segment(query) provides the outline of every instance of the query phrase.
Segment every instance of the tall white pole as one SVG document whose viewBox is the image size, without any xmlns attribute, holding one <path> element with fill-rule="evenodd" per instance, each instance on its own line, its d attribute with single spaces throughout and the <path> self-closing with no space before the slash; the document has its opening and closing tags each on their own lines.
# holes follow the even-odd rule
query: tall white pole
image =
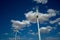
<svg viewBox="0 0 60 40">
<path fill-rule="evenodd" d="M 15 34 L 15 40 L 17 40 L 17 31 Z"/>
<path fill-rule="evenodd" d="M 18 30 L 14 30 L 16 31 L 15 34 L 15 40 L 17 40 L 17 36 Z"/>
<path fill-rule="evenodd" d="M 38 9 L 35 11 L 37 12 L 37 16 L 35 17 L 37 17 L 37 21 L 38 33 L 38 40 L 41 40 L 40 30 L 39 25 L 39 18 Z"/>
</svg>

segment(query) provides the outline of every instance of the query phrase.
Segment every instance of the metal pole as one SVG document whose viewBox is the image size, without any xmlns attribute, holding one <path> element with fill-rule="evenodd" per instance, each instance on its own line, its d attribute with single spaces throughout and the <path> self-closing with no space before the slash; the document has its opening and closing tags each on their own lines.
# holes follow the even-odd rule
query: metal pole
<svg viewBox="0 0 60 40">
<path fill-rule="evenodd" d="M 15 30 L 15 40 L 17 40 L 17 36 L 18 30 Z"/>
<path fill-rule="evenodd" d="M 15 40 L 17 40 L 17 31 L 15 34 Z"/>
</svg>

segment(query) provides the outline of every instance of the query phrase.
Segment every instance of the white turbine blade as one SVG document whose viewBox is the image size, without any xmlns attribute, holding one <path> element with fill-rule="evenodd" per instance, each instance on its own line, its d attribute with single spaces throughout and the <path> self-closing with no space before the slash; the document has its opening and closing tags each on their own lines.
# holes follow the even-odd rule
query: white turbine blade
<svg viewBox="0 0 60 40">
<path fill-rule="evenodd" d="M 36 10 L 37 14 L 37 22 L 38 32 L 38 36 L 39 40 L 41 40 L 40 30 L 39 26 L 39 22 L 38 15 L 39 17 L 38 10 L 39 9 Z"/>
</svg>

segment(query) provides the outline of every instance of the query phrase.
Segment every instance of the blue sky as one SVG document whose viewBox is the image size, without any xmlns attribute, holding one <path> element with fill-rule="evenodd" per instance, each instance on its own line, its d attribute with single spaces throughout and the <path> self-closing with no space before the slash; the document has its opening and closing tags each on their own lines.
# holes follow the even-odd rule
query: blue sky
<svg viewBox="0 0 60 40">
<path fill-rule="evenodd" d="M 40 12 L 44 14 L 44 13 L 47 13 L 47 11 L 48 9 L 54 9 L 56 11 L 56 16 L 52 17 L 46 22 L 46 25 L 45 22 L 41 24 L 40 24 L 40 28 L 44 27 L 51 26 L 52 30 L 48 33 L 42 30 L 44 32 L 41 32 L 41 38 L 42 40 L 49 40 L 50 39 L 50 40 L 60 40 L 60 21 L 59 21 L 60 20 L 59 18 L 60 18 L 60 14 L 59 13 L 60 13 L 60 0 L 48 0 L 48 2 L 46 4 L 39 3 L 38 4 L 34 1 L 33 0 L 0 0 L 0 17 L 1 19 L 0 19 L 0 40 L 13 40 L 14 39 L 15 32 L 14 33 L 12 28 L 12 23 L 11 23 L 11 20 L 19 20 L 19 21 L 26 20 L 26 16 L 25 15 L 26 12 L 28 14 L 28 12 L 30 12 L 30 11 L 36 11 L 36 6 L 38 5 L 39 6 L 39 12 Z M 24 27 L 23 30 L 19 30 L 18 36 L 16 37 L 21 38 L 21 40 L 38 40 L 38 35 L 37 35 L 37 26 L 36 23 L 31 23 L 31 25 L 29 27 Z M 54 23 L 53 24 L 49 23 L 51 21 L 53 22 L 53 21 L 57 21 Z M 52 21 L 53 20 L 53 21 Z M 58 20 L 58 21 L 57 20 Z M 10 38 L 10 39 L 9 39 Z"/>
</svg>

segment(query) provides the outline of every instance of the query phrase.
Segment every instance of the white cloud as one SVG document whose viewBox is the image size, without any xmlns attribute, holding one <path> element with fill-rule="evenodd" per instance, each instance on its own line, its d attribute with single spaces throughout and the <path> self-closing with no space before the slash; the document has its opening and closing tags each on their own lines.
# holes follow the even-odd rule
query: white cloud
<svg viewBox="0 0 60 40">
<path fill-rule="evenodd" d="M 57 20 L 50 21 L 51 25 L 52 24 L 59 22 L 60 20 L 60 18 L 55 19 Z M 60 23 L 58 23 L 58 24 L 59 24 Z"/>
<path fill-rule="evenodd" d="M 41 33 L 47 33 L 51 31 L 52 29 L 52 27 L 48 26 L 50 27 L 41 27 L 40 30 Z"/>
<path fill-rule="evenodd" d="M 22 22 L 20 21 L 15 20 L 11 20 L 12 24 L 12 27 L 15 29 L 21 29 L 27 25 L 31 24 L 30 23 L 29 21 L 23 20 Z"/>
<path fill-rule="evenodd" d="M 48 26 L 46 27 L 41 27 L 40 30 L 41 33 L 48 33 L 52 31 L 52 29 L 55 29 L 55 27 Z"/>
<path fill-rule="evenodd" d="M 58 22 L 58 25 L 60 25 L 60 22 Z"/>
<path fill-rule="evenodd" d="M 52 16 L 56 16 L 56 10 L 52 9 L 48 9 L 47 12 Z"/>
<path fill-rule="evenodd" d="M 45 27 L 41 27 L 40 29 L 40 33 L 47 34 L 51 32 L 52 30 L 56 30 L 56 27 L 47 26 Z M 29 30 L 28 34 L 34 35 L 38 35 L 38 32 L 35 32 L 31 30 Z"/>
<path fill-rule="evenodd" d="M 56 30 L 56 27 L 47 26 L 45 27 L 41 27 L 40 29 L 40 33 L 46 34 L 45 33 L 47 34 L 51 32 L 52 30 Z M 32 35 L 38 35 L 37 31 L 36 33 L 33 31 L 31 29 L 28 33 Z"/>
<path fill-rule="evenodd" d="M 38 3 L 46 4 L 48 1 L 49 0 L 33 0 L 36 1 Z"/>
<path fill-rule="evenodd" d="M 34 11 L 31 11 L 25 14 L 25 15 L 28 20 L 35 23 L 36 21 L 36 17 L 35 13 L 32 12 Z"/>
<path fill-rule="evenodd" d="M 50 14 L 50 8 L 47 12 L 49 13 L 47 15 L 45 12 L 45 14 L 37 12 L 39 13 L 39 21 L 41 22 L 48 21 L 50 17 L 52 17 L 56 15 L 56 14 L 52 9 Z M 37 14 L 38 13 L 31 11 L 25 14 L 25 15 L 27 19 L 28 20 L 33 23 L 36 23 L 37 17 L 36 18 Z"/>
</svg>

